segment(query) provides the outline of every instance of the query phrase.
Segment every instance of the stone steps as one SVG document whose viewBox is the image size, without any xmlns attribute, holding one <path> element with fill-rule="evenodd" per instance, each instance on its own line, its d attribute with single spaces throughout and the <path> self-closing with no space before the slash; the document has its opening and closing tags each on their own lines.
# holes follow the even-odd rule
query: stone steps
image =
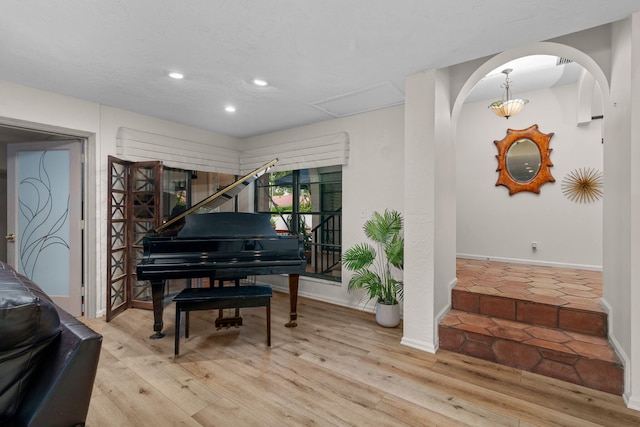
<svg viewBox="0 0 640 427">
<path fill-rule="evenodd" d="M 590 279 L 581 282 L 580 272 L 543 268 L 541 277 L 535 277 L 536 272 L 517 265 L 484 262 L 480 265 L 466 260 L 458 263 L 458 284 L 452 291 L 452 309 L 439 324 L 439 348 L 480 358 L 486 360 L 619 395 L 623 393 L 624 377 L 623 366 L 607 340 L 607 315 L 599 304 L 598 291 L 582 289 L 589 287 L 596 288 Z M 491 276 L 487 275 L 483 271 L 491 271 Z"/>
<path fill-rule="evenodd" d="M 550 298 L 546 300 L 541 299 L 533 300 L 515 296 L 490 295 L 469 291 L 468 289 L 455 287 L 452 292 L 452 305 L 453 309 L 509 320 L 524 322 L 536 325 L 605 337 L 607 336 L 607 314 L 598 306 L 591 307 L 575 305 L 566 305 L 557 300 Z"/>
</svg>

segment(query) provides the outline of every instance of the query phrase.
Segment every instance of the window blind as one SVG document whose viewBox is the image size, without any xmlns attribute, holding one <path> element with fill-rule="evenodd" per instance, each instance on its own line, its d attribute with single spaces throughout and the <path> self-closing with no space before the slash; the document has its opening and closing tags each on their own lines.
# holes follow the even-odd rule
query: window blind
<svg viewBox="0 0 640 427">
<path fill-rule="evenodd" d="M 242 152 L 240 158 L 240 165 L 242 173 L 247 173 L 275 158 L 279 160 L 271 171 L 278 171 L 302 169 L 339 165 L 346 165 L 349 157 L 349 136 L 347 132 L 338 133 L 285 142 L 278 144 L 271 144 Z"/>
<path fill-rule="evenodd" d="M 238 150 L 229 149 L 205 143 L 168 136 L 122 127 L 117 132 L 116 150 L 117 156 L 130 161 L 161 161 L 165 166 L 186 170 L 195 170 L 199 171 L 225 173 L 234 175 L 239 174 L 240 154 Z"/>
<path fill-rule="evenodd" d="M 124 160 L 135 161 L 162 161 L 166 166 L 181 169 L 242 175 L 248 173 L 275 158 L 279 160 L 272 170 L 276 171 L 315 168 L 347 164 L 349 153 L 349 136 L 347 132 L 343 132 L 268 145 L 243 151 L 235 150 L 209 144 L 129 128 L 121 127 L 117 132 L 116 155 Z"/>
</svg>

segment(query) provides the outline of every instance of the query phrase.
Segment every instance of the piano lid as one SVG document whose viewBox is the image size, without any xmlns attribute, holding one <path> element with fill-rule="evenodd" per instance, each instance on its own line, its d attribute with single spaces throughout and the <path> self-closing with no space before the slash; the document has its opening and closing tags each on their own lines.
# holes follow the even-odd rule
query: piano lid
<svg viewBox="0 0 640 427">
<path fill-rule="evenodd" d="M 195 212 L 199 209 L 205 207 L 210 210 L 215 209 L 234 197 L 265 173 L 274 165 L 278 162 L 277 158 L 258 168 L 208 197 L 195 204 L 186 210 L 168 220 L 159 227 L 153 230 L 155 233 L 159 234 L 169 228 L 176 225 L 181 220 L 188 215 Z"/>
<path fill-rule="evenodd" d="M 275 236 L 276 232 L 270 222 L 271 215 L 267 213 L 231 212 L 213 212 L 211 213 L 199 214 L 187 216 L 184 227 L 180 230 L 179 237 L 185 239 L 192 239 L 197 238 L 201 239 L 214 238 L 251 238 Z"/>
</svg>

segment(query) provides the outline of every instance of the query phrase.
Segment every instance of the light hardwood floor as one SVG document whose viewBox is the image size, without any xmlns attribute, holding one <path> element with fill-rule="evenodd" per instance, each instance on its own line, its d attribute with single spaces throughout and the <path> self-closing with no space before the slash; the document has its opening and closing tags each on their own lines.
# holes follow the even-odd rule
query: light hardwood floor
<svg viewBox="0 0 640 427">
<path fill-rule="evenodd" d="M 288 315 L 288 295 L 274 291 L 272 306 L 272 348 L 266 346 L 265 308 L 242 309 L 244 326 L 216 331 L 212 323 L 217 311 L 191 312 L 190 340 L 181 342 L 181 356 L 174 360 L 174 305 L 166 305 L 164 318 L 166 337 L 160 340 L 149 340 L 152 329 L 152 312 L 138 309 L 127 310 L 109 324 L 100 319 L 84 321 L 105 337 L 87 421 L 88 426 L 331 426 L 429 426 L 433 425 L 508 426 L 556 425 L 583 426 L 599 425 L 614 426 L 640 425 L 640 412 L 627 409 L 621 397 L 441 350 L 434 355 L 401 345 L 402 328 L 387 329 L 377 326 L 372 314 L 302 298 L 299 302 L 298 328 L 284 328 Z"/>
</svg>

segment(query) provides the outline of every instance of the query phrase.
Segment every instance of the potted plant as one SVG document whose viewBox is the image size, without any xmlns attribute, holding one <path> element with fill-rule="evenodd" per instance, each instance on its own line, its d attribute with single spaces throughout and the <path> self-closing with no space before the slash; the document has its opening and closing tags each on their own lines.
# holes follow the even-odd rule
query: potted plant
<svg viewBox="0 0 640 427">
<path fill-rule="evenodd" d="M 373 244 L 364 242 L 355 245 L 343 254 L 342 261 L 346 269 L 354 272 L 348 284 L 348 290 L 364 289 L 367 293 L 370 300 L 376 300 L 376 320 L 381 326 L 394 327 L 400 323 L 399 302 L 403 295 L 403 282 L 394 276 L 394 269 L 403 270 L 404 240 L 402 235 L 403 219 L 401 214 L 394 210 L 386 210 L 381 214 L 375 211 L 362 227 L 366 236 Z"/>
</svg>

